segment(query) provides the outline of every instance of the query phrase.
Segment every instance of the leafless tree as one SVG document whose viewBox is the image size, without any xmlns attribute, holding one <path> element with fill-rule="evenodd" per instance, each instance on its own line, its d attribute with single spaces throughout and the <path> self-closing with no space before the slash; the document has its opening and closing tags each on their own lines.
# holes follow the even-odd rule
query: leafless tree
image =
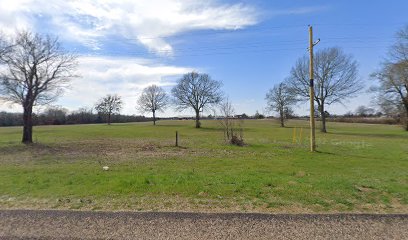
<svg viewBox="0 0 408 240">
<path fill-rule="evenodd" d="M 240 146 L 244 146 L 243 133 L 243 119 L 238 119 L 234 117 L 235 112 L 233 107 L 231 103 L 228 99 L 225 99 L 220 105 L 220 110 L 221 114 L 219 122 L 224 132 L 224 137 L 225 141 L 227 141 L 232 144 Z"/>
<path fill-rule="evenodd" d="M 326 127 L 326 117 L 325 106 L 335 103 L 342 103 L 355 96 L 362 88 L 362 84 L 358 76 L 358 69 L 357 62 L 353 60 L 351 56 L 345 54 L 340 48 L 329 48 L 318 51 L 316 54 L 314 61 L 314 67 L 315 85 L 314 83 L 315 96 L 314 101 L 317 103 L 319 112 L 322 120 L 321 132 L 327 132 Z M 295 65 L 291 70 L 290 77 L 287 79 L 290 90 L 297 95 L 299 100 L 304 100 L 309 99 L 309 86 L 310 82 L 309 77 L 309 58 L 306 55 L 297 61 Z"/>
<path fill-rule="evenodd" d="M 395 43 L 391 48 L 389 54 L 389 61 L 395 63 L 403 63 L 408 64 L 408 23 L 407 25 L 397 32 L 396 37 L 397 38 Z"/>
<path fill-rule="evenodd" d="M 404 128 L 408 131 L 408 25 L 407 25 L 398 32 L 396 42 L 391 48 L 389 53 L 389 57 L 383 65 L 381 70 L 373 74 L 374 77 L 379 80 L 380 85 L 373 89 L 378 92 L 377 101 L 383 111 L 398 113 L 394 115 L 400 115 L 401 122 L 404 124 Z"/>
<path fill-rule="evenodd" d="M 222 127 L 224 131 L 224 138 L 226 141 L 230 141 L 234 133 L 233 121 L 234 113 L 235 112 L 233 107 L 231 103 L 228 99 L 225 99 L 220 105 L 220 110 L 221 114 L 219 122 Z"/>
<path fill-rule="evenodd" d="M 144 89 L 141 95 L 138 100 L 138 108 L 143 112 L 152 112 L 153 118 L 153 124 L 156 125 L 156 112 L 159 111 L 163 111 L 166 107 L 168 104 L 169 100 L 167 95 L 163 88 L 160 87 L 156 85 L 151 85 Z"/>
<path fill-rule="evenodd" d="M 384 64 L 383 68 L 377 73 L 375 73 L 375 77 L 379 80 L 380 85 L 375 89 L 379 93 L 377 98 L 379 104 L 383 110 L 387 109 L 387 110 L 391 109 L 399 115 L 401 115 L 401 121 L 404 125 L 404 127 L 408 132 L 408 65 L 404 62 L 399 63 L 390 63 Z"/>
<path fill-rule="evenodd" d="M 195 112 L 196 118 L 196 128 L 200 128 L 200 114 L 206 107 L 220 103 L 222 101 L 221 82 L 214 80 L 207 74 L 202 74 L 195 72 L 191 72 L 186 74 L 179 80 L 177 84 L 172 90 L 172 94 L 174 99 L 174 103 L 178 110 L 183 110 L 188 108 L 192 108 Z"/>
<path fill-rule="evenodd" d="M 0 31 L 0 60 L 3 60 L 2 57 L 3 56 L 11 50 L 12 46 L 11 42 L 7 41 L 7 37 L 2 33 Z"/>
<path fill-rule="evenodd" d="M 291 109 L 292 105 L 296 103 L 296 97 L 289 89 L 285 83 L 280 83 L 276 85 L 271 89 L 270 89 L 266 95 L 267 105 L 267 110 L 272 111 L 278 112 L 279 113 L 280 123 L 281 127 L 284 127 L 284 122 L 288 114 L 286 113 L 291 112 Z"/>
<path fill-rule="evenodd" d="M 0 57 L 1 63 L 5 65 L 0 74 L 0 95 L 7 101 L 21 104 L 23 108 L 23 132 L 22 143 L 32 143 L 32 130 L 33 126 L 32 115 L 33 106 L 47 104 L 55 100 L 60 96 L 64 88 L 68 86 L 69 81 L 75 76 L 74 71 L 77 65 L 76 56 L 63 50 L 60 45 L 57 38 L 53 38 L 49 36 L 44 36 L 25 31 L 17 33 L 9 42 L 8 49 Z"/>
<path fill-rule="evenodd" d="M 102 98 L 96 103 L 95 108 L 95 109 L 98 113 L 106 116 L 108 125 L 112 124 L 111 123 L 111 118 L 113 114 L 115 114 L 119 113 L 122 108 L 123 103 L 120 96 L 116 95 L 117 94 L 113 95 L 108 94 L 108 95 Z"/>
</svg>

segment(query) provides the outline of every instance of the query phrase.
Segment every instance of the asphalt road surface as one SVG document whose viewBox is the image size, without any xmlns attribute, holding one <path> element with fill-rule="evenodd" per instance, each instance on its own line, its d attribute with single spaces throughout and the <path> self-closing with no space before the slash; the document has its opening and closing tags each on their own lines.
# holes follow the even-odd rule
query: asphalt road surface
<svg viewBox="0 0 408 240">
<path fill-rule="evenodd" d="M 0 215 L 0 239 L 187 239 L 191 240 L 198 239 L 328 239 L 408 239 L 408 215 L 333 214 L 329 215 L 293 215 L 279 214 L 275 215 L 265 214 L 216 214 L 194 213 L 159 213 L 147 212 L 143 213 L 131 212 L 102 212 L 22 210 L 1 210 Z"/>
</svg>

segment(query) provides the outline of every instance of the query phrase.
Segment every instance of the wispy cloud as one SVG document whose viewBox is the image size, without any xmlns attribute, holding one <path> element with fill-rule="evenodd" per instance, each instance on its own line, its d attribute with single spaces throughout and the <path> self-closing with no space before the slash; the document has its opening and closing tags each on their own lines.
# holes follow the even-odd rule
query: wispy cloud
<svg viewBox="0 0 408 240">
<path fill-rule="evenodd" d="M 329 7 L 327 6 L 309 6 L 307 7 L 303 7 L 288 9 L 276 10 L 269 12 L 271 16 L 290 15 L 300 15 L 314 13 L 325 11 L 329 9 Z"/>
<path fill-rule="evenodd" d="M 115 36 L 115 41 L 122 40 L 140 45 L 157 54 L 172 54 L 173 48 L 168 38 L 188 31 L 201 30 L 219 30 L 244 28 L 257 23 L 257 12 L 255 8 L 242 4 L 225 4 L 217 0 L 200 1 L 188 0 L 107 0 L 103 1 L 91 0 L 1 0 L 0 5 L 0 29 L 7 34 L 12 34 L 17 29 L 30 29 L 37 32 L 48 33 L 59 36 L 62 41 L 75 43 L 94 50 L 102 48 L 106 39 Z M 135 112 L 135 101 L 141 89 L 151 84 L 155 84 L 167 87 L 171 86 L 176 78 L 192 69 L 185 67 L 163 65 L 143 59 L 120 57 L 119 53 L 117 57 L 102 56 L 80 57 L 78 71 L 82 78 L 73 80 L 71 87 L 57 103 L 73 109 L 83 106 L 91 106 L 99 98 L 109 93 L 117 93 L 124 98 L 125 106 L 124 112 L 129 113 Z M 0 105 L 0 109 L 9 110 L 8 106 Z M 12 109 L 19 110 L 19 106 L 13 104 Z M 109 49 L 116 53 L 121 49 Z"/>
<path fill-rule="evenodd" d="M 77 41 L 93 49 L 98 49 L 100 45 L 100 38 L 109 35 L 118 35 L 124 38 L 131 39 L 145 46 L 150 50 L 160 53 L 164 51 L 172 53 L 172 45 L 166 41 L 166 37 L 171 36 L 187 31 L 207 29 L 233 29 L 246 27 L 257 23 L 257 12 L 255 8 L 242 4 L 222 4 L 216 0 L 210 0 L 205 2 L 188 0 L 123 0 L 119 1 L 115 0 L 98 1 L 94 0 L 76 0 L 72 1 L 60 0 L 1 0 L 0 5 L 0 27 L 6 31 L 12 31 L 16 28 L 34 28 L 38 25 L 43 28 L 43 23 L 47 21 L 48 30 L 61 36 L 66 39 Z"/>
</svg>

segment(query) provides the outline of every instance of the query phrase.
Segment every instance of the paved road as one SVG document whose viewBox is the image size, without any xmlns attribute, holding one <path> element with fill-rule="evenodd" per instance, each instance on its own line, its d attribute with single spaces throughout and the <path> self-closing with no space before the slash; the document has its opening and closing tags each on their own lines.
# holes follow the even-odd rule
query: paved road
<svg viewBox="0 0 408 240">
<path fill-rule="evenodd" d="M 245 214 L 215 214 L 193 213 L 150 213 L 122 212 L 92 212 L 70 211 L 55 211 L 3 210 L 0 214 L 0 239 L 190 239 L 302 239 L 408 239 L 408 215 L 291 215 Z"/>
</svg>

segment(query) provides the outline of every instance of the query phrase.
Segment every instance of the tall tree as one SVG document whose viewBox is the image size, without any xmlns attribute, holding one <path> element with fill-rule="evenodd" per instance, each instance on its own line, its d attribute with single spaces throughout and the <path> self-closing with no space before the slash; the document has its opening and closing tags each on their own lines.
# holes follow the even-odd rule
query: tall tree
<svg viewBox="0 0 408 240">
<path fill-rule="evenodd" d="M 407 25 L 397 33 L 397 39 L 395 44 L 391 48 L 389 54 L 389 58 L 386 63 L 384 63 L 381 70 L 373 74 L 379 81 L 380 84 L 375 89 L 378 93 L 378 102 L 383 111 L 387 112 L 391 110 L 397 112 L 401 115 L 401 119 L 404 124 L 404 128 L 408 131 L 408 25 Z"/>
<path fill-rule="evenodd" d="M 57 99 L 61 94 L 64 88 L 68 86 L 69 81 L 75 76 L 74 71 L 77 64 L 76 56 L 63 50 L 60 45 L 57 38 L 53 38 L 49 36 L 44 36 L 25 31 L 16 34 L 9 43 L 9 47 L 0 56 L 1 63 L 5 65 L 0 74 L 0 94 L 5 100 L 16 103 L 21 104 L 23 108 L 23 132 L 22 143 L 32 143 L 32 130 L 33 126 L 32 113 L 33 106 L 47 104 Z"/>
<path fill-rule="evenodd" d="M 115 114 L 119 113 L 122 108 L 123 103 L 120 96 L 116 95 L 117 94 L 113 95 L 108 94 L 108 95 L 102 98 L 97 102 L 95 106 L 95 110 L 100 114 L 105 115 L 108 125 L 112 124 L 111 123 L 111 118 L 113 114 Z"/>
<path fill-rule="evenodd" d="M 268 110 L 277 112 L 279 113 L 280 123 L 281 127 L 284 127 L 284 122 L 288 114 L 286 113 L 291 112 L 291 108 L 294 103 L 296 103 L 296 97 L 289 89 L 285 83 L 280 83 L 276 85 L 271 89 L 270 89 L 266 95 L 267 105 Z"/>
<path fill-rule="evenodd" d="M 357 62 L 353 60 L 351 56 L 345 54 L 340 48 L 328 48 L 319 51 L 316 53 L 314 61 L 314 70 L 315 82 L 314 86 L 315 94 L 314 100 L 317 104 L 322 121 L 321 132 L 327 132 L 326 125 L 326 113 L 325 109 L 326 105 L 345 102 L 350 98 L 355 96 L 362 88 L 362 84 L 360 80 L 357 76 L 358 72 Z M 298 96 L 299 100 L 304 100 L 309 99 L 309 58 L 305 56 L 298 60 L 293 68 L 291 69 L 290 76 L 287 80 L 291 91 Z"/>
<path fill-rule="evenodd" d="M 138 108 L 143 112 L 152 112 L 153 118 L 153 124 L 156 125 L 156 112 L 159 111 L 163 111 L 168 104 L 169 99 L 164 89 L 156 85 L 152 85 L 145 88 L 142 93 L 138 100 Z"/>
<path fill-rule="evenodd" d="M 220 103 L 222 101 L 221 82 L 214 80 L 207 74 L 202 74 L 195 72 L 191 72 L 186 74 L 180 79 L 179 79 L 177 84 L 172 90 L 172 94 L 174 98 L 174 103 L 178 110 L 182 110 L 186 109 L 191 108 L 195 111 L 196 119 L 196 128 L 200 128 L 201 125 L 200 120 L 200 114 L 206 107 Z"/>
</svg>

